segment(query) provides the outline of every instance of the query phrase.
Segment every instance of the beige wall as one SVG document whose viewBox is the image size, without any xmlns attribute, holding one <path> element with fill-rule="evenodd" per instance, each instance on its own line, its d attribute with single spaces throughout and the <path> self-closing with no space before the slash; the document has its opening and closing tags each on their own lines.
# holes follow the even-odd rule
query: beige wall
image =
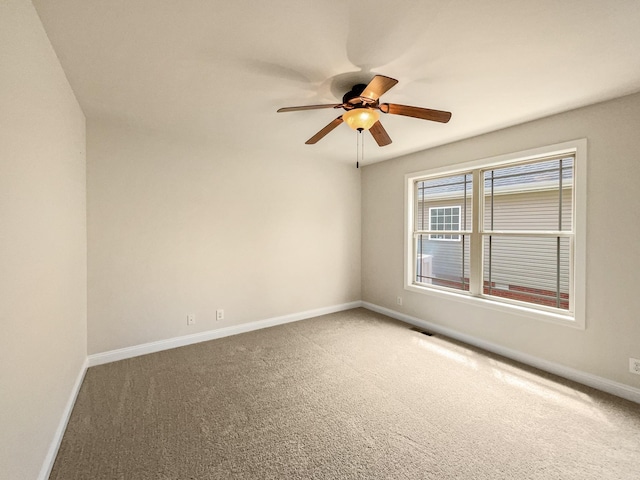
<svg viewBox="0 0 640 480">
<path fill-rule="evenodd" d="M 0 320 L 2 331 L 0 338 L 0 479 L 37 479 L 86 357 L 86 225 L 85 174 L 85 120 L 34 9 L 29 1 L 5 0 L 0 3 Z"/>
<path fill-rule="evenodd" d="M 179 138 L 131 128 L 120 122 L 89 121 L 87 129 L 88 167 L 88 349 L 91 354 L 263 319 L 360 300 L 360 169 L 328 159 L 246 156 L 241 145 L 228 144 L 224 137 L 205 139 Z M 215 308 L 225 309 L 225 320 L 215 322 Z M 196 318 L 196 325 L 186 325 L 186 315 L 192 313 Z"/>
<path fill-rule="evenodd" d="M 363 300 L 435 323 L 476 338 L 628 385 L 640 388 L 640 377 L 628 372 L 628 357 L 640 358 L 640 296 L 636 293 L 640 282 L 640 254 L 638 247 L 640 224 L 635 219 L 640 209 L 640 137 L 637 132 L 640 124 L 640 95 L 633 95 L 389 161 L 365 167 L 362 178 L 362 292 Z M 403 290 L 404 174 L 543 146 L 586 137 L 588 141 L 587 283 L 586 330 L 579 330 Z M 394 303 L 397 295 L 404 296 L 404 306 L 399 307 Z"/>
</svg>

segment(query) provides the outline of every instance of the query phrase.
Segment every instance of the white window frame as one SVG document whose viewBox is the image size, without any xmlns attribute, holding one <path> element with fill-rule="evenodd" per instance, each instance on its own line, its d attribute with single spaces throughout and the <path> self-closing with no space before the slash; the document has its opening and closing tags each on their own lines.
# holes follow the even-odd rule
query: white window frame
<svg viewBox="0 0 640 480">
<path fill-rule="evenodd" d="M 456 242 L 461 242 L 460 235 L 456 233 L 451 233 L 451 231 L 437 231 L 440 233 L 435 233 L 429 234 L 429 240 L 435 241 Z M 453 229 L 453 224 L 452 227 L 452 231 L 456 231 L 460 230 L 461 219 L 460 215 L 462 210 L 459 205 L 446 205 L 448 206 L 429 207 L 428 216 L 429 214 L 429 230 L 434 231 L 438 229 L 434 228 L 431 222 L 431 210 L 439 210 L 448 208 L 457 209 L 458 221 L 457 229 Z M 449 235 L 456 238 L 433 238 L 439 235 Z"/>
<path fill-rule="evenodd" d="M 435 296 L 495 310 L 520 315 L 537 320 L 555 323 L 581 329 L 586 329 L 585 315 L 586 291 L 586 208 L 587 166 L 587 139 L 580 139 L 553 145 L 477 160 L 460 164 L 412 173 L 405 175 L 405 203 L 404 288 L 410 291 Z M 482 265 L 483 261 L 481 207 L 480 203 L 484 197 L 481 178 L 481 170 L 521 162 L 534 161 L 545 157 L 568 154 L 574 155 L 573 176 L 573 238 L 570 263 L 570 307 L 567 311 L 521 302 L 510 302 L 500 298 L 483 295 Z M 432 177 L 467 173 L 473 171 L 473 182 L 472 229 L 470 233 L 470 291 L 465 291 L 434 285 L 416 284 L 414 281 L 416 273 L 414 227 L 415 202 L 414 185 L 417 180 Z"/>
</svg>

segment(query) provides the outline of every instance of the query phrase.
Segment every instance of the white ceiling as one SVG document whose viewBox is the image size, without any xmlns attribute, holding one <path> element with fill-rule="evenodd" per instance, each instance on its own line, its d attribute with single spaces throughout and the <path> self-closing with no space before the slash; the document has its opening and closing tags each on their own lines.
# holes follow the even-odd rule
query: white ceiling
<svg viewBox="0 0 640 480">
<path fill-rule="evenodd" d="M 604 100 L 640 91 L 640 2 L 636 0 L 403 0 L 224 0 L 32 0 L 88 119 L 107 119 L 177 135 L 223 143 L 249 154 L 273 156 L 288 155 L 355 161 L 356 134 L 343 124 L 313 147 L 303 143 L 340 113 L 333 109 L 276 114 L 277 107 L 338 102 L 354 83 L 367 83 L 376 72 L 398 79 L 400 83 L 382 97 L 381 101 L 452 111 L 451 122 L 444 124 L 385 114 L 381 120 L 394 143 L 380 149 L 367 134 L 364 163 L 376 162 Z"/>
</svg>

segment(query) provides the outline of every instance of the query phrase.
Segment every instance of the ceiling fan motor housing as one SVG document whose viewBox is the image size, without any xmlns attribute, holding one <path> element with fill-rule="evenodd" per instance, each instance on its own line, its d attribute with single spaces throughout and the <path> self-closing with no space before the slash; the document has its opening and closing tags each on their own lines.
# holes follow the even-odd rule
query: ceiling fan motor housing
<svg viewBox="0 0 640 480">
<path fill-rule="evenodd" d="M 358 84 L 353 86 L 351 90 L 344 95 L 342 100 L 344 104 L 351 102 L 349 101 L 360 96 L 367 86 L 368 85 L 362 84 Z"/>
</svg>

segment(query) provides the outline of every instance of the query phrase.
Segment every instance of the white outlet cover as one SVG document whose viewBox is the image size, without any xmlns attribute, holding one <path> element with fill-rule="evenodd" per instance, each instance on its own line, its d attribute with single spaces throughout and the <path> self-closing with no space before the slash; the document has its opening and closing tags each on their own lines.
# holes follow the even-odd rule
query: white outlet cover
<svg viewBox="0 0 640 480">
<path fill-rule="evenodd" d="M 629 371 L 632 373 L 640 375 L 640 359 L 630 358 L 629 359 Z"/>
</svg>

